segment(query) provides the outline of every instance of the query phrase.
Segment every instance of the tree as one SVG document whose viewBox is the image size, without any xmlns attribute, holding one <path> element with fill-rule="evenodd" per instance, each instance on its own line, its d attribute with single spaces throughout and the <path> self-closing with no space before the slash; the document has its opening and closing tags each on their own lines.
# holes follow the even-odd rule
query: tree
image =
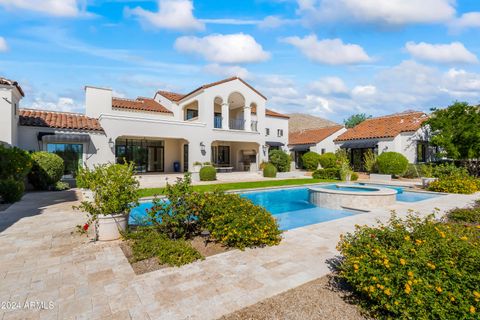
<svg viewBox="0 0 480 320">
<path fill-rule="evenodd" d="M 431 143 L 441 149 L 441 156 L 445 156 L 451 159 L 459 161 L 466 165 L 471 174 L 477 174 L 478 168 L 478 160 L 480 157 L 480 106 L 471 106 L 464 102 L 457 102 L 444 109 L 433 108 L 430 118 L 422 125 L 429 126 L 431 133 Z"/>
<path fill-rule="evenodd" d="M 373 117 L 364 113 L 358 113 L 360 114 L 355 114 L 344 120 L 344 124 L 346 128 L 352 128 L 364 121 Z"/>
</svg>

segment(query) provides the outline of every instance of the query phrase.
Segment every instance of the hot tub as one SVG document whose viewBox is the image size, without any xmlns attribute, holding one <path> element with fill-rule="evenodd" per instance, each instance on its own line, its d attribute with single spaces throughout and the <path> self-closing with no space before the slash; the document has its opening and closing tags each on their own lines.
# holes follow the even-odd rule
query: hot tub
<svg viewBox="0 0 480 320">
<path fill-rule="evenodd" d="M 309 201 L 316 206 L 334 209 L 343 209 L 370 210 L 395 204 L 397 191 L 392 189 L 374 186 L 365 186 L 350 184 L 333 184 L 317 187 L 309 188 Z"/>
</svg>

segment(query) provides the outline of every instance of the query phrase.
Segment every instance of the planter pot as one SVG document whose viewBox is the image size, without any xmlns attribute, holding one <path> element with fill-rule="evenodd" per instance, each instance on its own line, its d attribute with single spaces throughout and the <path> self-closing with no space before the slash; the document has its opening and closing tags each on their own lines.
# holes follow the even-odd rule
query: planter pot
<svg viewBox="0 0 480 320">
<path fill-rule="evenodd" d="M 437 178 L 429 178 L 424 177 L 420 178 L 422 179 L 422 186 L 425 188 L 427 188 L 431 182 L 437 181 L 439 179 Z"/>
<path fill-rule="evenodd" d="M 96 233 L 99 241 L 107 241 L 116 240 L 121 237 L 121 232 L 125 231 L 127 227 L 128 223 L 128 219 L 129 215 L 127 214 L 115 214 L 117 215 L 98 216 L 97 224 L 98 228 Z"/>
</svg>

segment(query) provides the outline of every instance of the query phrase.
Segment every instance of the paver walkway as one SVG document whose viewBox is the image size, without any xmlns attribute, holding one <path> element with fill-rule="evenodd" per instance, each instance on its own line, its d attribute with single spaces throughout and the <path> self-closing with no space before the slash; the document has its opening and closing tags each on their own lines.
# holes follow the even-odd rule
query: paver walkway
<svg viewBox="0 0 480 320">
<path fill-rule="evenodd" d="M 353 230 L 355 224 L 373 224 L 377 218 L 386 219 L 389 215 L 389 210 L 381 210 L 297 229 L 286 232 L 280 246 L 244 251 L 233 250 L 180 268 L 164 269 L 141 275 L 135 275 L 117 243 L 94 243 L 74 233 L 75 225 L 83 222 L 83 215 L 70 209 L 77 200 L 75 191 L 36 193 L 27 194 L 21 202 L 13 205 L 0 214 L 0 308 L 0 319 L 213 319 L 327 274 L 329 270 L 327 261 L 336 255 L 335 247 L 340 233 Z M 414 204 L 397 204 L 391 208 L 404 215 L 409 207 L 428 214 L 434 206 L 444 209 L 465 205 L 473 200 L 476 196 L 458 196 L 451 195 Z M 13 311 L 11 303 L 19 304 L 19 309 Z M 43 302 L 46 309 L 38 310 L 38 304 Z M 31 307 L 25 310 L 25 301 Z"/>
</svg>

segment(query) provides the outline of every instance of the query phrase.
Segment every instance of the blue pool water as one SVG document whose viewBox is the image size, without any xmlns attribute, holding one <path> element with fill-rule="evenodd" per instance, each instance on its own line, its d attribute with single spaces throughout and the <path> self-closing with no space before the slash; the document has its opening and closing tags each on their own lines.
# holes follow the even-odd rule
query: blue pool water
<svg viewBox="0 0 480 320">
<path fill-rule="evenodd" d="M 442 195 L 440 195 L 429 193 L 424 193 L 414 192 L 404 191 L 401 193 L 397 193 L 396 199 L 397 201 L 406 202 L 416 202 L 425 200 L 438 197 Z"/>
</svg>

